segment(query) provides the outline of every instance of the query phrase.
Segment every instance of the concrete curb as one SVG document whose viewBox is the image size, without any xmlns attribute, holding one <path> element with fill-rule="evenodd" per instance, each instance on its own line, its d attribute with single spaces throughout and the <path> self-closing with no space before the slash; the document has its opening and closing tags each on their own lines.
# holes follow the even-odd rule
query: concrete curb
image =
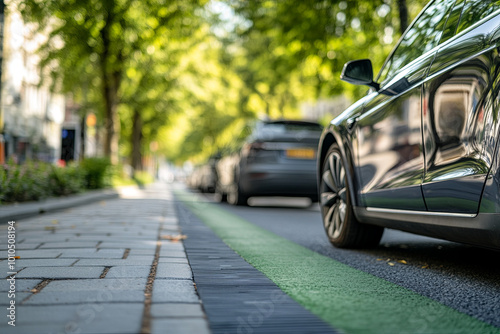
<svg viewBox="0 0 500 334">
<path fill-rule="evenodd" d="M 51 198 L 45 200 L 34 202 L 21 203 L 0 205 L 0 224 L 4 224 L 10 221 L 31 217 L 42 213 L 63 210 L 73 207 L 87 204 L 98 201 L 118 198 L 119 194 L 117 190 L 113 189 L 107 189 L 103 190 L 88 191 L 81 194 L 77 194 L 65 197 Z"/>
</svg>

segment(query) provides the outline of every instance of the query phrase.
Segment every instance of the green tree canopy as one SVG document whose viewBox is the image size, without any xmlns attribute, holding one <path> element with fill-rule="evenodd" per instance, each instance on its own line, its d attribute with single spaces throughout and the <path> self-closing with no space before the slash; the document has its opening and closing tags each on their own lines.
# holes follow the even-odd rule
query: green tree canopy
<svg viewBox="0 0 500 334">
<path fill-rule="evenodd" d="M 140 168 L 141 157 L 153 141 L 158 141 L 160 153 L 178 162 L 191 158 L 201 161 L 217 151 L 229 146 L 242 130 L 247 121 L 263 114 L 275 118 L 280 117 L 295 118 L 300 116 L 299 107 L 303 102 L 342 95 L 352 99 L 361 96 L 367 88 L 341 83 L 339 76 L 345 61 L 370 57 L 377 71 L 408 23 L 422 8 L 426 0 L 305 0 L 301 1 L 247 0 L 14 0 L 27 22 L 31 22 L 37 31 L 48 33 L 48 38 L 40 50 L 44 70 L 51 72 L 53 88 L 72 95 L 84 110 L 98 111 L 100 123 L 105 129 L 105 153 L 117 162 L 119 134 L 122 138 L 121 152 L 129 156 L 134 168 Z"/>
<path fill-rule="evenodd" d="M 344 0 L 264 1 L 227 0 L 228 5 L 239 15 L 244 18 L 244 23 L 238 27 L 237 34 L 250 64 L 238 70 L 247 85 L 269 103 L 272 98 L 288 103 L 343 94 L 359 97 L 366 89 L 345 84 L 339 80 L 340 73 L 345 62 L 355 59 L 371 58 L 376 69 L 380 68 L 383 61 L 401 34 L 401 15 L 408 14 L 412 18 L 419 12 L 427 0 L 413 1 L 408 6 L 404 0 L 393 1 L 371 0 Z M 282 107 L 279 102 L 275 106 Z M 266 90 L 270 96 L 265 95 Z"/>
<path fill-rule="evenodd" d="M 179 34 L 188 35 L 191 28 L 189 18 L 204 4 L 205 0 L 180 0 L 176 1 L 154 0 L 91 0 L 85 1 L 63 0 L 19 0 L 16 4 L 27 22 L 32 22 L 39 32 L 48 32 L 48 39 L 40 51 L 43 58 L 42 66 L 50 68 L 53 78 L 54 88 L 67 92 L 81 92 L 79 98 L 84 100 L 88 94 L 96 99 L 86 102 L 93 102 L 95 109 L 102 112 L 101 117 L 105 130 L 104 152 L 116 163 L 118 159 L 119 127 L 118 107 L 123 101 L 124 77 L 130 73 L 142 58 L 144 54 L 154 53 L 156 49 L 162 49 L 160 44 L 169 42 L 169 38 Z M 142 82 L 150 82 L 149 78 Z"/>
</svg>

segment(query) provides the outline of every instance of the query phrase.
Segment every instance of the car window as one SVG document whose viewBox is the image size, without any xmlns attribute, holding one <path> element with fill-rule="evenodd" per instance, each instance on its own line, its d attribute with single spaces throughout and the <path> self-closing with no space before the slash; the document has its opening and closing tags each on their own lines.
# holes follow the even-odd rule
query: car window
<svg viewBox="0 0 500 334">
<path fill-rule="evenodd" d="M 444 43 L 455 35 L 457 28 L 464 6 L 465 0 L 457 0 L 448 18 L 441 37 L 440 44 Z"/>
<path fill-rule="evenodd" d="M 383 82 L 391 78 L 400 69 L 415 59 L 422 55 L 436 46 L 440 39 L 442 30 L 443 30 L 451 7 L 455 2 L 455 0 L 450 0 L 446 1 L 435 1 L 428 6 L 425 10 L 412 25 L 406 33 L 398 46 L 392 54 L 390 59 L 385 64 L 379 75 L 378 81 Z"/>
<path fill-rule="evenodd" d="M 464 8 L 457 31 L 457 33 L 461 32 L 500 8 L 500 0 L 467 0 L 465 4 Z"/>
<path fill-rule="evenodd" d="M 258 123 L 256 127 L 255 131 L 252 135 L 252 140 L 261 139 L 266 139 L 285 136 L 293 136 L 302 135 L 306 133 L 318 133 L 318 138 L 323 128 L 320 124 L 316 123 L 293 121 L 279 121 L 277 122 L 266 122 Z"/>
<path fill-rule="evenodd" d="M 321 125 L 313 123 L 280 123 L 268 123 L 264 125 L 261 129 L 261 131 L 265 131 L 278 133 L 282 133 L 302 131 L 322 131 Z"/>
</svg>

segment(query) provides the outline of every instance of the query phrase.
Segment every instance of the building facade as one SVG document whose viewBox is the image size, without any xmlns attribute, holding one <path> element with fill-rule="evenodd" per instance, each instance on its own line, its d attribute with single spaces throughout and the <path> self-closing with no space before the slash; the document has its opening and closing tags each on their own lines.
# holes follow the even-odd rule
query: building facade
<svg viewBox="0 0 500 334">
<path fill-rule="evenodd" d="M 12 159 L 17 162 L 21 163 L 29 159 L 34 159 L 54 163 L 61 159 L 61 149 L 63 124 L 65 117 L 65 99 L 63 95 L 50 92 L 50 81 L 41 73 L 39 65 L 40 59 L 36 51 L 45 40 L 44 36 L 33 32 L 29 25 L 24 24 L 20 14 L 12 6 L 5 14 L 2 71 L 1 108 L 3 123 L 2 136 L 3 134 L 5 160 Z"/>
</svg>

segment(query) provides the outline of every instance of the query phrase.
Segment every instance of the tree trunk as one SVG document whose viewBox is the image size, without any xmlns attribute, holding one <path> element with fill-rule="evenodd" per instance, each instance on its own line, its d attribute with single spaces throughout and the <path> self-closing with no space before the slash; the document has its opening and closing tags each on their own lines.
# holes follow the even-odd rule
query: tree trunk
<svg viewBox="0 0 500 334">
<path fill-rule="evenodd" d="M 114 19 L 113 14 L 114 1 L 110 1 L 106 3 L 108 9 L 105 23 L 100 32 L 103 45 L 103 50 L 100 56 L 103 95 L 105 110 L 105 129 L 104 152 L 105 156 L 109 158 L 112 164 L 118 164 L 118 146 L 119 124 L 117 109 L 117 101 L 119 81 L 115 70 L 114 72 L 110 70 L 110 53 L 111 45 L 110 30 Z"/>
<path fill-rule="evenodd" d="M 400 33 L 403 34 L 406 30 L 408 26 L 408 10 L 406 0 L 398 0 L 398 4 L 400 23 Z"/>
<path fill-rule="evenodd" d="M 141 152 L 142 142 L 142 128 L 143 124 L 141 115 L 138 108 L 134 108 L 133 117 L 132 129 L 131 142 L 132 146 L 131 157 L 131 164 L 135 175 L 135 171 L 142 170 L 142 156 Z"/>
<path fill-rule="evenodd" d="M 119 131 L 118 127 L 119 125 L 116 104 L 117 93 L 115 88 L 110 84 L 108 76 L 103 72 L 103 90 L 105 109 L 105 129 L 104 152 L 105 156 L 109 158 L 113 164 L 118 163 L 118 135 Z M 102 71 L 106 71 L 105 67 Z"/>
<path fill-rule="evenodd" d="M 86 121 L 87 114 L 83 113 L 80 120 L 80 147 L 78 161 L 82 161 L 85 157 L 85 145 L 87 136 L 86 135 L 87 130 Z"/>
</svg>

